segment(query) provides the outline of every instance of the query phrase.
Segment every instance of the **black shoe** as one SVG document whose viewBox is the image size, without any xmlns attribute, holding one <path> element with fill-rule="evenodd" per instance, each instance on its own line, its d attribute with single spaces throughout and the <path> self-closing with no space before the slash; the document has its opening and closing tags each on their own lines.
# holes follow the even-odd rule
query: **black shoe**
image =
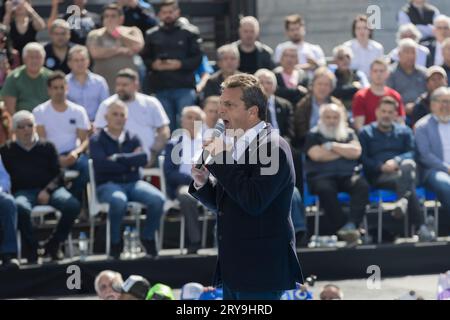
<svg viewBox="0 0 450 320">
<path fill-rule="evenodd" d="M 31 249 L 29 253 L 23 257 L 27 260 L 27 264 L 37 264 L 38 262 L 38 252 L 37 248 L 33 248 L 35 249 Z"/>
<path fill-rule="evenodd" d="M 2 257 L 2 270 L 19 270 L 19 262 L 15 257 L 15 255 L 11 255 L 7 254 Z"/>
<path fill-rule="evenodd" d="M 189 244 L 187 248 L 187 254 L 197 254 L 198 250 L 201 249 L 201 244 L 199 243 L 191 243 L 193 244 Z"/>
<path fill-rule="evenodd" d="M 121 254 L 122 250 L 122 246 L 121 243 L 115 244 L 111 243 L 110 256 L 111 257 L 116 260 L 120 259 Z"/>
<path fill-rule="evenodd" d="M 141 242 L 145 249 L 148 256 L 152 257 L 156 257 L 158 254 L 156 247 L 156 243 L 155 240 L 153 240 L 141 239 Z"/>
<path fill-rule="evenodd" d="M 45 246 L 44 248 L 45 252 L 43 256 L 50 257 L 52 261 L 60 261 L 64 259 L 64 254 L 60 248 L 61 244 L 61 243 L 54 240 L 49 240 Z"/>
</svg>

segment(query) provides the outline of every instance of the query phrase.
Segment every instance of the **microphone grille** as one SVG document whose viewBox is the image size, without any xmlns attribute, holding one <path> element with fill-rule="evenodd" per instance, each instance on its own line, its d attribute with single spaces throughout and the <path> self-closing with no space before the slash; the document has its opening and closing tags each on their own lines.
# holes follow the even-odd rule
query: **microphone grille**
<svg viewBox="0 0 450 320">
<path fill-rule="evenodd" d="M 224 123 L 222 119 L 218 119 L 218 120 L 215 126 L 214 131 L 214 137 L 220 137 L 222 133 L 226 132 L 225 131 L 225 127 Z"/>
</svg>

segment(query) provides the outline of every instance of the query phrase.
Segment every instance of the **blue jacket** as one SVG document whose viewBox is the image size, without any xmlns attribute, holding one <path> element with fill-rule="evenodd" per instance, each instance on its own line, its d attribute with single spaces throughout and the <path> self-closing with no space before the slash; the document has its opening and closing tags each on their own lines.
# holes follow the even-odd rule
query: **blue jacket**
<svg viewBox="0 0 450 320">
<path fill-rule="evenodd" d="M 269 163 L 257 156 L 256 161 L 246 161 L 244 165 L 240 161 L 229 164 L 209 164 L 205 166 L 217 180 L 217 184 L 210 181 L 197 191 L 191 183 L 189 192 L 206 206 L 217 214 L 218 260 L 214 285 L 225 283 L 231 290 L 245 292 L 259 292 L 285 290 L 296 288 L 296 282 L 302 283 L 303 279 L 295 248 L 295 236 L 290 213 L 295 180 L 295 174 L 291 151 L 287 142 L 268 126 L 268 130 L 263 130 L 244 152 L 248 160 L 251 150 L 252 154 L 279 154 Z M 230 160 L 231 154 L 227 152 L 218 155 Z M 274 169 L 271 175 L 264 171 L 269 167 Z"/>
<path fill-rule="evenodd" d="M 415 140 L 412 130 L 407 126 L 395 123 L 391 132 L 387 133 L 378 130 L 378 124 L 374 122 L 363 127 L 360 133 L 359 138 L 362 149 L 362 153 L 361 158 L 366 176 L 371 182 L 381 174 L 381 167 L 388 159 L 394 159 L 398 162 L 408 159 L 414 159 L 415 151 Z"/>
<path fill-rule="evenodd" d="M 96 181 L 98 185 L 108 182 L 125 183 L 134 182 L 140 180 L 139 167 L 145 166 L 147 162 L 147 156 L 145 152 L 134 153 L 137 148 L 141 147 L 141 143 L 137 136 L 130 136 L 129 131 L 126 132 L 124 142 L 121 144 L 117 141 L 113 139 L 106 133 L 104 129 L 100 129 L 102 130 L 91 137 L 89 146 L 90 150 L 90 156 L 93 160 Z M 114 154 L 117 154 L 117 159 L 114 161 L 107 159 Z"/>
<path fill-rule="evenodd" d="M 438 121 L 430 114 L 417 121 L 415 128 L 415 134 L 417 146 L 417 161 L 419 165 L 419 174 L 422 179 L 426 179 L 432 171 L 439 171 L 448 172 L 448 168 L 445 164 L 443 158 L 443 148 L 438 127 Z"/>
<path fill-rule="evenodd" d="M 163 167 L 163 171 L 166 179 L 166 190 L 168 197 L 172 199 L 176 198 L 176 191 L 178 187 L 185 185 L 189 185 L 193 178 L 189 175 L 179 172 L 180 165 L 173 162 L 171 154 L 173 149 L 176 145 L 182 141 L 182 136 L 178 139 L 169 141 L 165 149 L 165 159 Z M 179 158 L 180 160 L 182 156 L 182 150 L 180 147 Z"/>
</svg>

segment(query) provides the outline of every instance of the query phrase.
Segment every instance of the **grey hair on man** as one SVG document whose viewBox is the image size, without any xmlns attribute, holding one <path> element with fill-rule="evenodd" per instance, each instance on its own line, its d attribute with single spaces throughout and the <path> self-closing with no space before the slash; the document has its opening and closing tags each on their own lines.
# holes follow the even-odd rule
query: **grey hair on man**
<svg viewBox="0 0 450 320">
<path fill-rule="evenodd" d="M 348 137 L 348 127 L 346 111 L 344 107 L 333 103 L 325 104 L 320 106 L 319 113 L 320 117 L 318 123 L 318 130 L 324 137 L 338 141 L 345 141 Z M 337 126 L 333 127 L 327 126 L 324 121 L 324 117 L 327 112 L 333 112 L 339 115 L 339 122 Z"/>
<path fill-rule="evenodd" d="M 12 126 L 13 130 L 16 130 L 19 124 L 26 120 L 28 120 L 35 124 L 35 118 L 33 114 L 29 111 L 25 110 L 22 110 L 15 113 L 12 118 Z"/>
</svg>

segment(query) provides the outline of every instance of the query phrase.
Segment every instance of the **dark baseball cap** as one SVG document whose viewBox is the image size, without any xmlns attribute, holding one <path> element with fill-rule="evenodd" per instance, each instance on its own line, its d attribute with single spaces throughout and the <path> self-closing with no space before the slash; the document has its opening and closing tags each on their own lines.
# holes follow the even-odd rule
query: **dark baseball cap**
<svg viewBox="0 0 450 320">
<path fill-rule="evenodd" d="M 122 284 L 118 283 L 114 283 L 112 286 L 113 290 L 119 293 L 124 293 L 129 294 L 140 300 L 145 300 L 145 299 L 150 288 L 150 284 L 148 280 L 141 276 L 137 275 L 132 275 Z"/>
</svg>

